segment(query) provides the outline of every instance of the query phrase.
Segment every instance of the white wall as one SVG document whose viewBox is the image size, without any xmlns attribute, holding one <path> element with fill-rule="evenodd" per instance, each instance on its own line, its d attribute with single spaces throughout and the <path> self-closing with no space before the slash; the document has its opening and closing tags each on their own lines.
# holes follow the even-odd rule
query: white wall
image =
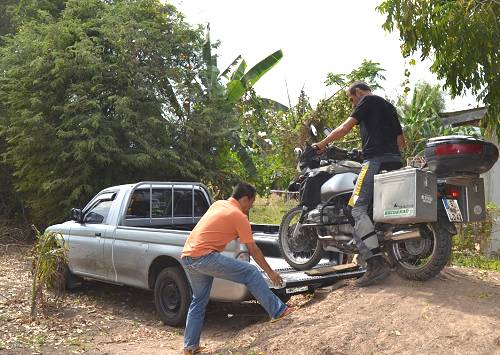
<svg viewBox="0 0 500 355">
<path fill-rule="evenodd" d="M 486 203 L 493 202 L 500 209 L 500 161 L 497 161 L 493 167 L 490 171 L 482 175 L 484 179 L 485 187 L 485 195 Z M 493 226 L 492 230 L 491 241 L 489 249 L 487 252 L 491 254 L 493 252 L 500 252 L 500 219 L 498 216 L 493 222 Z M 498 146 L 498 139 L 494 133 L 493 136 L 487 139 L 492 142 Z"/>
</svg>

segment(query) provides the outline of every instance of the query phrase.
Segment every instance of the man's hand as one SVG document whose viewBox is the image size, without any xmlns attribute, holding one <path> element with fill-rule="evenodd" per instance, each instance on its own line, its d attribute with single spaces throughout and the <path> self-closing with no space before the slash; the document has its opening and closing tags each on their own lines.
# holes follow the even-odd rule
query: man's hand
<svg viewBox="0 0 500 355">
<path fill-rule="evenodd" d="M 312 144 L 312 146 L 315 150 L 316 149 L 317 154 L 319 154 L 323 153 L 325 149 L 327 144 L 322 141 L 320 141 L 320 142 Z"/>
<path fill-rule="evenodd" d="M 271 280 L 274 285 L 278 286 L 282 286 L 283 284 L 283 280 L 281 276 L 276 272 L 273 270 L 271 270 L 268 274 L 269 279 Z"/>
<path fill-rule="evenodd" d="M 270 267 L 260 249 L 254 242 L 252 243 L 246 243 L 246 245 L 250 255 L 256 262 L 264 271 L 268 276 L 272 283 L 277 286 L 281 286 L 283 283 L 281 276 Z"/>
</svg>

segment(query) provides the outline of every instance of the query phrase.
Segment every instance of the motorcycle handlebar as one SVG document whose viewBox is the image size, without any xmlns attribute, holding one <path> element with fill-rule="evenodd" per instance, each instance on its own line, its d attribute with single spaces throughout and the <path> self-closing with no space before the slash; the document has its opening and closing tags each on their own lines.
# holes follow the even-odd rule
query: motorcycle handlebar
<svg viewBox="0 0 500 355">
<path fill-rule="evenodd" d="M 318 154 L 317 149 L 313 146 L 307 144 L 299 160 L 312 168 L 314 167 L 318 167 L 321 160 L 347 160 L 345 159 L 361 162 L 363 161 L 363 157 L 361 152 L 357 149 L 353 149 L 350 151 L 333 146 L 329 146 L 322 152 Z"/>
</svg>

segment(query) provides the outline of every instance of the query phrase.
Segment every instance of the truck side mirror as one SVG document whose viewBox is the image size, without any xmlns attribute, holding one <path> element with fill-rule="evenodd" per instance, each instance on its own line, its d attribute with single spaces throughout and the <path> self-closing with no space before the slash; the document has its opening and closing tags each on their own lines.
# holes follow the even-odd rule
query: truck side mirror
<svg viewBox="0 0 500 355">
<path fill-rule="evenodd" d="M 81 223 L 83 222 L 83 213 L 81 209 L 73 208 L 71 210 L 71 219 L 76 222 Z"/>
</svg>

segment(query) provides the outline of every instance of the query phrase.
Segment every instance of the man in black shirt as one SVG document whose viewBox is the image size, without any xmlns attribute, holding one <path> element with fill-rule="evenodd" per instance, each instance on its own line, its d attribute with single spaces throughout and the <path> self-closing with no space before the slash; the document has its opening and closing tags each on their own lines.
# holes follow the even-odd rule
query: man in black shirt
<svg viewBox="0 0 500 355">
<path fill-rule="evenodd" d="M 374 175 L 378 173 L 382 167 L 387 170 L 392 170 L 402 167 L 400 149 L 405 148 L 405 139 L 400 125 L 395 107 L 383 98 L 372 94 L 370 87 L 366 83 L 357 81 L 350 85 L 346 92 L 354 109 L 349 118 L 333 131 L 323 140 L 315 144 L 319 151 L 323 151 L 329 143 L 343 137 L 356 125 L 360 126 L 364 161 L 352 195 L 349 204 L 352 208 L 352 215 L 355 221 L 354 230 L 354 238 L 361 256 L 367 263 L 367 271 L 363 277 L 357 280 L 357 286 L 366 286 L 383 279 L 389 275 L 389 269 L 385 262 L 380 250 L 377 236 L 372 222 L 368 214 L 368 209 L 373 199 Z"/>
</svg>

